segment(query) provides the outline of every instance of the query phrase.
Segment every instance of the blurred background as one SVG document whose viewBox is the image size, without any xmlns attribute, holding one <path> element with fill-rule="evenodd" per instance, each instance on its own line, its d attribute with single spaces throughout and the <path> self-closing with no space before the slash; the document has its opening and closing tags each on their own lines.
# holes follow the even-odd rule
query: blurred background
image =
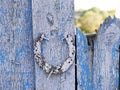
<svg viewBox="0 0 120 90">
<path fill-rule="evenodd" d="M 102 24 L 107 17 L 110 16 L 113 18 L 115 15 L 118 18 L 120 18 L 120 0 L 74 0 L 75 10 L 75 26 L 79 28 L 83 33 L 88 34 L 92 33 L 96 33 L 99 28 L 100 24 Z"/>
</svg>

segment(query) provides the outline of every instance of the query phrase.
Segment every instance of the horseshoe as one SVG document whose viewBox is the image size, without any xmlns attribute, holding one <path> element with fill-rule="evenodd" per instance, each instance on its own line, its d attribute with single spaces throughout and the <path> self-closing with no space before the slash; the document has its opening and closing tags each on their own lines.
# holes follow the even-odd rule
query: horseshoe
<svg viewBox="0 0 120 90">
<path fill-rule="evenodd" d="M 61 74 L 67 71 L 73 63 L 75 58 L 75 44 L 73 43 L 75 43 L 73 39 L 72 35 L 68 34 L 66 34 L 65 33 L 64 38 L 67 43 L 69 49 L 68 50 L 69 54 L 68 52 L 68 58 L 64 60 L 64 62 L 56 66 L 51 65 L 45 62 L 42 57 L 41 54 L 41 45 L 43 40 L 48 40 L 50 39 L 46 38 L 44 34 L 41 34 L 38 38 L 34 43 L 34 56 L 36 63 L 40 66 L 38 67 L 43 68 L 41 69 L 47 73 L 54 74 Z"/>
</svg>

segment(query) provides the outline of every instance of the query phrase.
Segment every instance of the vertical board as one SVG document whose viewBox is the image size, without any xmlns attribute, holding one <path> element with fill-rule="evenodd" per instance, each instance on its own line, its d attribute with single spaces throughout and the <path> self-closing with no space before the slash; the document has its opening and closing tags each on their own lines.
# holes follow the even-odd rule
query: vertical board
<svg viewBox="0 0 120 90">
<path fill-rule="evenodd" d="M 76 47 L 77 55 L 77 77 L 78 87 L 77 85 L 78 90 L 92 90 L 92 83 L 91 85 L 92 77 L 91 79 L 92 75 L 92 60 L 91 62 L 92 58 L 91 56 L 92 51 L 91 53 L 89 46 L 88 48 L 88 44 L 86 36 L 81 33 L 80 30 L 77 29 L 76 32 L 76 45 L 77 49 Z"/>
<path fill-rule="evenodd" d="M 0 0 L 0 90 L 34 90 L 34 69 L 33 54 L 32 35 L 32 20 L 31 15 L 32 17 L 31 8 L 32 7 L 31 2 L 33 1 L 29 0 Z"/>
<path fill-rule="evenodd" d="M 119 78 L 119 54 L 118 50 L 119 52 L 120 38 L 120 22 L 119 20 L 115 18 L 113 19 L 110 17 L 108 17 L 103 24 L 103 26 L 102 24 L 98 33 L 97 38 L 95 41 L 95 49 L 94 47 L 95 53 L 93 63 L 93 90 L 118 90 Z"/>
<path fill-rule="evenodd" d="M 68 33 L 73 35 L 74 36 L 74 4 L 73 0 L 33 0 L 32 4 L 33 16 L 32 14 L 33 22 L 33 35 L 34 41 L 36 40 L 38 36 L 42 33 L 44 33 L 47 38 L 49 38 L 49 41 L 43 40 L 42 45 L 41 53 L 44 58 L 45 61 L 50 64 L 55 66 L 58 65 L 64 61 L 68 56 L 68 50 L 66 42 L 63 39 L 65 33 Z M 41 69 L 36 63 L 35 65 L 35 72 L 36 82 L 35 80 L 36 86 L 36 90 L 75 90 L 75 70 L 74 65 L 66 72 L 60 75 L 51 75 L 49 79 L 46 78 L 48 78 L 48 74 Z"/>
</svg>

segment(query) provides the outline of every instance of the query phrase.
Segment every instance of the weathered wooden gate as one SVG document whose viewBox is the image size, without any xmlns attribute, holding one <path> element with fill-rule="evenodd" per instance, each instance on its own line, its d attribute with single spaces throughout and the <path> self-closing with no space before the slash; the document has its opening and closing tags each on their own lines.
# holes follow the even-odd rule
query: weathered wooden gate
<svg viewBox="0 0 120 90">
<path fill-rule="evenodd" d="M 87 37 L 86 37 L 78 30 L 76 31 L 76 35 L 77 59 L 77 72 L 78 90 L 118 90 L 120 82 L 119 81 L 119 65 L 119 59 L 120 35 L 120 20 L 114 17 L 113 19 L 110 17 L 108 17 L 105 21 L 100 27 L 99 30 L 95 36 L 95 34 L 91 35 L 87 35 Z"/>
<path fill-rule="evenodd" d="M 113 19 L 109 17 L 101 26 L 97 34 L 98 35 L 85 35 L 80 32 L 80 30 L 76 30 L 76 38 L 75 40 L 74 17 L 74 6 L 73 0 L 0 0 L 0 90 L 118 90 L 119 84 L 119 62 L 120 30 L 120 21 L 115 18 Z M 39 49 L 39 54 L 35 56 L 36 58 L 40 58 L 39 63 L 34 59 L 35 52 L 34 47 L 36 40 L 40 37 L 37 49 Z M 74 45 L 76 45 L 76 54 L 74 58 L 74 55 Z M 56 67 L 61 63 L 60 67 Z M 49 66 L 55 66 L 52 68 Z M 72 60 L 74 59 L 74 63 Z M 58 73 L 57 75 L 54 73 Z"/>
</svg>

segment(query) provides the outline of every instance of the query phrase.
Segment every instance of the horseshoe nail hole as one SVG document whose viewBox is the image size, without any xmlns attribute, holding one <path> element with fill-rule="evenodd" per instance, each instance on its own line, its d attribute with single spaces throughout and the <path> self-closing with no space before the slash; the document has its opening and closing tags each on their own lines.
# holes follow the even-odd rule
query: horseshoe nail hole
<svg viewBox="0 0 120 90">
<path fill-rule="evenodd" d="M 67 35 L 67 39 L 69 36 L 70 35 Z"/>
<path fill-rule="evenodd" d="M 8 42 L 10 42 L 10 39 L 7 39 Z"/>
<path fill-rule="evenodd" d="M 72 52 L 72 56 L 74 53 L 75 52 Z"/>
</svg>

